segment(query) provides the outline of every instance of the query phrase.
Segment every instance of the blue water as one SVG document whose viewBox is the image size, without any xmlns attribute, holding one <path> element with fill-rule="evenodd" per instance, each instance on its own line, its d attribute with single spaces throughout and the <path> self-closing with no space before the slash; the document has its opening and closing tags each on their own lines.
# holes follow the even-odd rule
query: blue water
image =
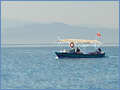
<svg viewBox="0 0 120 90">
<path fill-rule="evenodd" d="M 118 89 L 119 87 L 119 72 L 118 74 L 119 58 L 118 47 L 106 47 L 102 48 L 106 53 L 107 57 L 103 58 L 97 58 L 91 59 L 87 58 L 75 59 L 55 59 L 56 55 L 53 52 L 64 48 L 60 47 L 33 47 L 12 47 L 10 48 L 2 48 L 2 70 L 1 74 L 2 82 L 1 80 L 2 88 L 5 89 Z M 92 48 L 88 47 L 88 48 L 84 50 L 93 50 Z"/>
</svg>

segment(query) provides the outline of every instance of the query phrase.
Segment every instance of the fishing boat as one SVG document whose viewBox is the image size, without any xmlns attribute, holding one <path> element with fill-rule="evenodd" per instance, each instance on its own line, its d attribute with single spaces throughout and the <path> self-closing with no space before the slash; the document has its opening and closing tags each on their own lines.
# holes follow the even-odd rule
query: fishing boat
<svg viewBox="0 0 120 90">
<path fill-rule="evenodd" d="M 101 58 L 105 57 L 105 52 L 102 51 L 101 48 L 98 48 L 98 50 L 94 52 L 85 53 L 81 52 L 79 48 L 75 49 L 74 46 L 75 48 L 75 43 L 89 44 L 93 44 L 93 43 L 97 44 L 101 44 L 101 42 L 97 40 L 87 40 L 73 39 L 65 39 L 63 40 L 59 40 L 59 42 L 68 42 L 70 45 L 71 50 L 67 50 L 56 52 L 54 53 L 56 54 L 58 58 Z"/>
</svg>

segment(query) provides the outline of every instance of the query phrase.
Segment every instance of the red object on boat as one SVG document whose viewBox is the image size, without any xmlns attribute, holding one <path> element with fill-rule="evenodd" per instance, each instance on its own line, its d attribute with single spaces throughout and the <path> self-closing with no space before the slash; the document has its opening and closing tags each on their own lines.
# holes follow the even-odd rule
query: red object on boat
<svg viewBox="0 0 120 90">
<path fill-rule="evenodd" d="M 70 44 L 71 49 L 72 48 L 74 47 L 74 43 L 72 41 Z"/>
</svg>

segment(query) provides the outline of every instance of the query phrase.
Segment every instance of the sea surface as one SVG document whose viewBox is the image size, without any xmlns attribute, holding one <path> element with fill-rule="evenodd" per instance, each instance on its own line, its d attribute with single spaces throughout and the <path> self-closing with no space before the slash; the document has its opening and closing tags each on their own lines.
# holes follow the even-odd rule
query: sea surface
<svg viewBox="0 0 120 90">
<path fill-rule="evenodd" d="M 119 60 L 119 48 L 117 47 L 102 47 L 102 50 L 106 52 L 106 57 L 104 58 L 90 58 L 70 59 L 57 59 L 55 58 L 56 56 L 54 52 L 65 48 L 63 47 L 51 47 L 47 46 L 45 47 L 10 47 L 2 48 L 1 73 L 1 85 L 2 89 L 118 89 L 119 87 Z M 95 47 L 87 47 L 87 48 L 80 49 L 84 51 L 84 52 L 93 51 L 94 51 Z"/>
</svg>

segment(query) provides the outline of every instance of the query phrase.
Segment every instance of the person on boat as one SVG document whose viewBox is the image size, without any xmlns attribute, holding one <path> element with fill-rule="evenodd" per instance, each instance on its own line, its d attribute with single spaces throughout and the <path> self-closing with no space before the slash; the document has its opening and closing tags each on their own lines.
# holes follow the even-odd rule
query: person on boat
<svg viewBox="0 0 120 90">
<path fill-rule="evenodd" d="M 81 52 L 79 47 L 77 47 L 76 52 L 78 54 L 82 54 L 82 52 Z"/>
<path fill-rule="evenodd" d="M 101 48 L 98 48 L 96 52 L 99 54 L 102 52 Z"/>
<path fill-rule="evenodd" d="M 102 51 L 101 48 L 98 48 L 98 51 L 101 52 Z"/>
<path fill-rule="evenodd" d="M 76 52 L 80 52 L 80 50 L 77 46 Z"/>
</svg>

